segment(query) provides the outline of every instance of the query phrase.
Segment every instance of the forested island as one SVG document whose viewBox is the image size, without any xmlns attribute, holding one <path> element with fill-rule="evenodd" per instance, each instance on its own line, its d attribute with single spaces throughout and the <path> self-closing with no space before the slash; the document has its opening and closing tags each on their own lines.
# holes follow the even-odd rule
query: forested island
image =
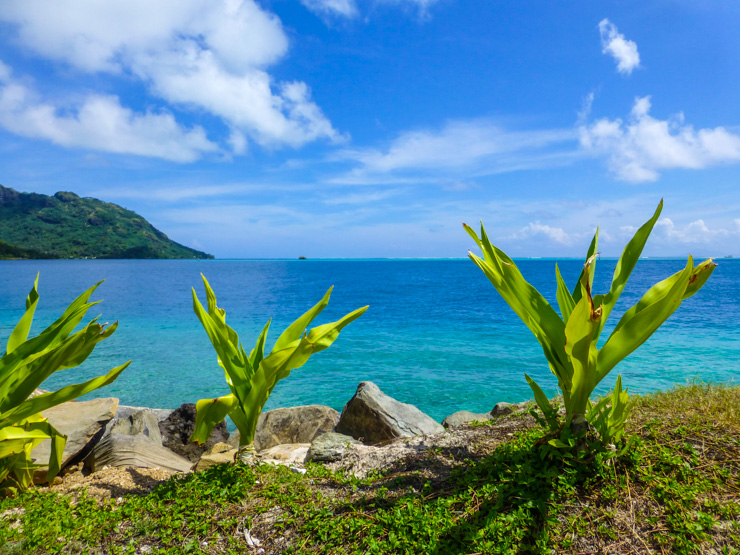
<svg viewBox="0 0 740 555">
<path fill-rule="evenodd" d="M 34 193 L 24 193 L 0 185 L 0 259 L 43 259 L 80 258 L 147 259 L 185 258 L 212 259 L 213 255 L 186 247 L 173 241 L 139 215 L 118 205 L 91 198 L 83 198 L 72 192 L 58 192 L 52 196 Z"/>
</svg>

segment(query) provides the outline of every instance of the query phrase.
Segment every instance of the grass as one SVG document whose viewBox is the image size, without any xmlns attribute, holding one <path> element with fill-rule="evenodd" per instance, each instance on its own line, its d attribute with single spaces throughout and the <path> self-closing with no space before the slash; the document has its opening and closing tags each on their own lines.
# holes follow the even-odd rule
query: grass
<svg viewBox="0 0 740 555">
<path fill-rule="evenodd" d="M 534 446 L 542 434 L 529 417 L 519 417 L 519 432 L 496 442 L 497 422 L 474 428 L 481 438 L 466 449 L 431 449 L 403 461 L 379 475 L 362 480 L 331 472 L 319 465 L 308 465 L 305 476 L 283 467 L 219 466 L 204 472 L 170 479 L 147 494 L 100 502 L 85 495 L 65 496 L 39 490 L 0 501 L 0 554 L 59 553 L 231 553 L 258 552 L 247 543 L 257 537 L 266 553 L 414 553 L 444 554 L 467 553 L 738 553 L 740 538 L 740 387 L 694 385 L 639 398 L 628 424 L 629 444 L 620 457 L 605 448 L 567 458 L 553 448 Z"/>
</svg>

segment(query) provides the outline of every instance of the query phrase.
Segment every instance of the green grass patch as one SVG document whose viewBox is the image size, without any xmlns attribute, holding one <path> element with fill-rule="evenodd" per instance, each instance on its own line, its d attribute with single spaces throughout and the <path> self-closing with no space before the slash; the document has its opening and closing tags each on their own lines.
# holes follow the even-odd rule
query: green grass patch
<svg viewBox="0 0 740 555">
<path fill-rule="evenodd" d="M 693 385 L 639 398 L 628 425 L 629 444 L 621 457 L 606 448 L 564 457 L 560 451 L 536 444 L 543 431 L 531 426 L 499 441 L 489 441 L 497 432 L 497 425 L 470 427 L 480 438 L 469 450 L 433 448 L 398 463 L 381 474 L 362 481 L 312 464 L 304 476 L 281 467 L 222 466 L 165 481 L 148 494 L 101 502 L 82 494 L 65 496 L 39 490 L 0 502 L 0 553 L 239 553 L 250 552 L 249 539 L 258 538 L 266 553 L 427 553 L 431 554 L 516 553 L 738 553 L 740 541 L 740 387 Z"/>
</svg>

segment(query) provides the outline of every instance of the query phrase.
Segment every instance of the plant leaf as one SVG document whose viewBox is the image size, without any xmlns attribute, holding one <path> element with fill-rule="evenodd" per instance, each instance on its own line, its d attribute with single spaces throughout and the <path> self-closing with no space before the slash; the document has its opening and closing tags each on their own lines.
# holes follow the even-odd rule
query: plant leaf
<svg viewBox="0 0 740 555">
<path fill-rule="evenodd" d="M 33 286 L 26 300 L 26 311 L 23 316 L 14 329 L 9 338 L 7 345 L 7 353 L 11 352 L 27 339 L 33 319 L 39 296 L 37 290 L 39 274 L 37 273 Z"/>
<path fill-rule="evenodd" d="M 232 393 L 228 395 L 213 399 L 205 399 L 199 400 L 196 404 L 196 420 L 194 430 L 190 440 L 200 445 L 207 441 L 214 427 L 224 420 L 226 416 L 238 406 L 238 399 Z"/>
<path fill-rule="evenodd" d="M 658 328 L 680 305 L 685 292 L 693 269 L 691 256 L 689 257 L 686 267 L 672 276 L 658 283 L 648 290 L 639 302 L 627 311 L 622 317 L 606 342 L 599 352 L 597 366 L 597 383 L 620 361 L 632 352 L 649 338 Z"/>
<path fill-rule="evenodd" d="M 557 288 L 556 296 L 558 304 L 562 317 L 563 322 L 567 323 L 572 311 L 576 304 L 565 283 L 562 277 L 557 262 L 555 268 L 556 272 Z"/>
<path fill-rule="evenodd" d="M 572 297 L 575 303 L 579 301 L 582 293 L 581 288 L 581 284 L 586 274 L 588 273 L 589 290 L 592 290 L 594 274 L 595 274 L 595 263 L 587 267 L 585 264 L 573 290 Z M 599 229 L 598 227 L 588 249 L 586 257 L 586 261 L 590 260 L 597 254 Z"/>
<path fill-rule="evenodd" d="M 638 261 L 647 240 L 663 208 L 663 200 L 661 199 L 652 217 L 644 224 L 639 229 L 625 247 L 621 256 L 616 265 L 610 290 L 603 298 L 601 305 L 602 307 L 602 320 L 597 333 L 597 339 L 608 317 L 620 296 L 626 284 L 631 273 Z"/>
</svg>

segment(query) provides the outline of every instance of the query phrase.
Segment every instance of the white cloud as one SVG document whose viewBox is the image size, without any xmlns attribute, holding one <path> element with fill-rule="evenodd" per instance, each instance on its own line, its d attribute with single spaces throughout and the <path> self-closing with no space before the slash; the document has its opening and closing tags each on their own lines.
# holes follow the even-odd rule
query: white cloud
<svg viewBox="0 0 740 555">
<path fill-rule="evenodd" d="M 40 0 L 11 0 L 3 4 L 0 19 L 16 26 L 18 43 L 48 59 L 65 63 L 81 71 L 93 73 L 129 74 L 139 78 L 159 97 L 187 109 L 201 109 L 221 118 L 233 131 L 229 142 L 237 153 L 246 151 L 246 137 L 264 145 L 277 146 L 284 144 L 298 146 L 317 139 L 342 140 L 341 136 L 312 100 L 307 85 L 300 82 L 275 83 L 265 69 L 285 56 L 288 48 L 288 39 L 278 18 L 260 7 L 254 0 L 162 0 L 155 2 L 144 0 L 60 0 L 50 3 Z"/>
<path fill-rule="evenodd" d="M 599 28 L 603 53 L 611 55 L 617 63 L 618 72 L 628 75 L 636 68 L 639 67 L 640 59 L 636 43 L 630 40 L 627 40 L 623 34 L 619 33 L 617 27 L 611 23 L 608 19 L 603 19 L 599 24 Z"/>
<path fill-rule="evenodd" d="M 303 5 L 311 11 L 320 16 L 341 16 L 350 18 L 355 17 L 358 13 L 357 7 L 354 0 L 300 0 Z"/>
<path fill-rule="evenodd" d="M 576 240 L 580 238 L 580 235 L 573 236 L 561 228 L 542 224 L 538 222 L 530 223 L 518 231 L 509 236 L 509 239 L 520 240 L 526 240 L 539 237 L 543 237 L 561 245 L 569 246 L 573 245 Z"/>
<path fill-rule="evenodd" d="M 656 222 L 656 230 L 660 233 L 667 239 L 671 241 L 686 244 L 706 244 L 717 240 L 726 238 L 731 235 L 738 232 L 722 228 L 710 229 L 702 218 L 682 226 L 678 226 L 669 218 L 665 217 Z"/>
<path fill-rule="evenodd" d="M 405 132 L 392 142 L 387 149 L 344 149 L 337 154 L 337 158 L 358 162 L 361 166 L 347 177 L 349 183 L 361 181 L 371 175 L 410 171 L 437 172 L 442 169 L 449 173 L 464 172 L 467 179 L 472 175 L 483 175 L 528 168 L 544 164 L 555 165 L 572 154 L 572 152 L 552 152 L 552 148 L 574 142 L 578 133 L 571 129 L 509 131 L 488 120 L 449 121 L 442 129 Z"/>
<path fill-rule="evenodd" d="M 658 179 L 660 170 L 680 168 L 699 169 L 722 163 L 740 162 L 740 135 L 731 132 L 722 127 L 696 130 L 690 125 L 685 124 L 683 113 L 666 120 L 658 120 L 649 115 L 651 105 L 649 96 L 636 99 L 628 120 L 602 118 L 589 125 L 585 124 L 580 127 L 580 141 L 585 150 L 594 154 L 608 156 L 610 170 L 620 179 L 632 182 L 654 181 Z"/>
<path fill-rule="evenodd" d="M 117 97 L 109 95 L 90 95 L 75 106 L 56 106 L 39 100 L 33 91 L 13 79 L 9 68 L 0 61 L 0 125 L 12 132 L 25 137 L 45 139 L 65 147 L 79 147 L 94 150 L 161 158 L 178 162 L 190 162 L 200 158 L 203 153 L 216 152 L 218 147 L 206 138 L 204 130 L 197 126 L 191 129 L 186 129 L 177 124 L 173 116 L 166 112 L 136 113 L 122 106 Z"/>
</svg>

